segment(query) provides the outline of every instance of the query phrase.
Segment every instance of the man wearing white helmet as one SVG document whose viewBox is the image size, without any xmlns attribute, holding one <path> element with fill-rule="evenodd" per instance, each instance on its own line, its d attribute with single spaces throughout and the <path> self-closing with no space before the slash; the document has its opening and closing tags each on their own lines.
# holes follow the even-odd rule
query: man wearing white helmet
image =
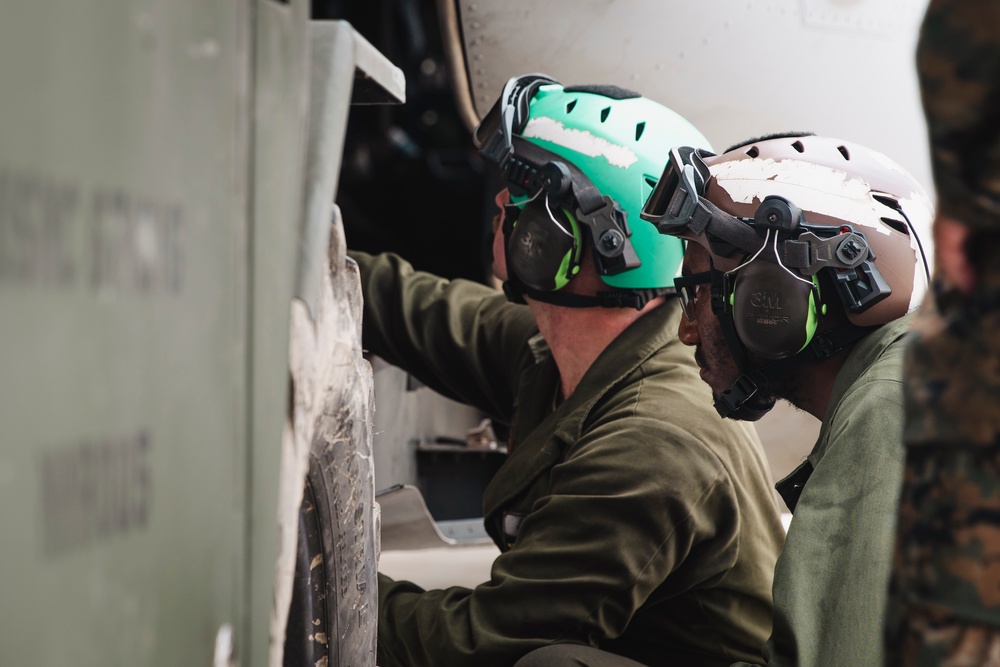
<svg viewBox="0 0 1000 667">
<path fill-rule="evenodd" d="M 929 223 L 933 208 L 919 183 L 883 154 L 853 143 L 809 134 L 770 136 L 735 146 L 719 156 L 692 148 L 676 148 L 641 216 L 666 234 L 688 239 L 682 277 L 675 282 L 685 311 L 678 338 L 695 349 L 702 379 L 712 387 L 719 414 L 739 420 L 757 420 L 781 398 L 823 421 L 818 439 L 806 460 L 776 486 L 793 515 L 774 576 L 774 630 L 763 651 L 766 664 L 776 666 L 881 665 L 883 620 L 903 459 L 901 366 L 904 336 L 927 281 L 927 269 L 914 228 Z"/>
<path fill-rule="evenodd" d="M 773 565 L 784 538 L 763 452 L 752 427 L 718 419 L 709 392 L 699 379 L 691 350 L 675 338 L 681 309 L 672 289 L 683 251 L 680 241 L 661 235 L 638 215 L 672 144 L 708 141 L 675 112 L 639 95 L 610 86 L 565 87 L 542 74 L 513 78 L 475 136 L 482 155 L 499 166 L 506 186 L 498 200 L 504 215 L 494 243 L 495 274 L 505 282 L 504 295 L 485 285 L 417 272 L 398 256 L 352 253 L 360 268 L 364 297 L 363 346 L 451 398 L 472 404 L 509 429 L 509 457 L 486 488 L 483 505 L 486 528 L 500 550 L 488 580 L 475 588 L 426 589 L 379 575 L 378 664 L 382 667 L 507 667 L 539 648 L 606 650 L 611 659 L 636 659 L 647 665 L 728 666 L 734 656 L 753 661 L 770 631 Z"/>
</svg>

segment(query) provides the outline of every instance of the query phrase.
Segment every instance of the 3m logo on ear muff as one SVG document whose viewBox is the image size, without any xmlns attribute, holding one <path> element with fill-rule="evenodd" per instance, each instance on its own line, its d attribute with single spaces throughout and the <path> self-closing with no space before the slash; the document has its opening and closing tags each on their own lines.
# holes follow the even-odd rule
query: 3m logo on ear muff
<svg viewBox="0 0 1000 667">
<path fill-rule="evenodd" d="M 735 276 L 730 301 L 734 325 L 739 339 L 749 351 L 767 359 L 779 359 L 793 355 L 809 344 L 815 334 L 818 321 L 818 282 L 797 279 L 784 267 L 769 261 L 755 260 L 739 270 Z"/>
<path fill-rule="evenodd" d="M 783 293 L 778 291 L 763 289 L 752 292 L 750 298 L 751 305 L 756 308 L 761 308 L 770 311 L 778 311 L 782 310 L 782 303 Z"/>
</svg>

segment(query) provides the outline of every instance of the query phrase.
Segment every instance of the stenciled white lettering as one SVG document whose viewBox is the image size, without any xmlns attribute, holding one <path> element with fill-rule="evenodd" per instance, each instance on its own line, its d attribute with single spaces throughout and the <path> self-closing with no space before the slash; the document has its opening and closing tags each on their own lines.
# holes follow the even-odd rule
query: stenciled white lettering
<svg viewBox="0 0 1000 667">
<path fill-rule="evenodd" d="M 179 205 L 117 189 L 100 189 L 84 194 L 78 185 L 43 176 L 0 169 L 0 285 L 30 286 L 67 289 L 78 286 L 143 294 L 177 294 L 183 291 L 183 257 L 185 220 L 183 208 Z"/>
</svg>

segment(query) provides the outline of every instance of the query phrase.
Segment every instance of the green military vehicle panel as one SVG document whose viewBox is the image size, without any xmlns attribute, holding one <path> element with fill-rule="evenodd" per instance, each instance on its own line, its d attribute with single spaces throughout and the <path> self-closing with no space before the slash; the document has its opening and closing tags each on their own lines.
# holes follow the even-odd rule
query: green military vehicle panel
<svg viewBox="0 0 1000 667">
<path fill-rule="evenodd" d="M 0 27 L 0 344 L 0 426 L 0 594 L 6 609 L 0 628 L 0 665 L 278 665 L 286 611 L 275 613 L 275 582 L 280 576 L 279 507 L 297 506 L 302 483 L 281 484 L 283 435 L 290 427 L 289 317 L 297 294 L 308 301 L 323 273 L 329 229 L 305 216 L 310 188 L 327 187 L 331 206 L 356 63 L 351 62 L 337 80 L 335 127 L 322 137 L 325 184 L 310 183 L 305 166 L 313 126 L 309 122 L 311 26 L 308 1 L 246 0 L 206 3 L 189 0 L 66 0 L 7 6 Z M 362 75 L 362 102 L 402 99 L 401 75 L 343 24 L 338 33 L 357 40 L 338 56 L 378 69 L 375 80 Z M 378 76 L 396 79 L 380 97 Z M 344 527 L 322 525 L 320 531 L 343 536 Z M 318 253 L 302 240 L 323 242 Z"/>
</svg>

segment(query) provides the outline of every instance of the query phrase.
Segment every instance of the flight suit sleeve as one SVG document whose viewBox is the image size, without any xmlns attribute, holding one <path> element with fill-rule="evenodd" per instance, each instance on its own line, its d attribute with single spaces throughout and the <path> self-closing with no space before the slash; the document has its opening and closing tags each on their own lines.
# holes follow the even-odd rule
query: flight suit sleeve
<svg viewBox="0 0 1000 667">
<path fill-rule="evenodd" d="M 624 419 L 588 434 L 564 461 L 554 466 L 539 483 L 551 485 L 523 520 L 512 548 L 496 558 L 489 581 L 472 590 L 463 588 L 423 591 L 412 584 L 379 577 L 379 667 L 461 667 L 508 666 L 535 648 L 562 641 L 600 647 L 623 634 L 637 611 L 652 595 L 671 596 L 725 577 L 738 556 L 740 515 L 732 480 L 715 458 L 692 454 L 705 449 L 675 431 L 648 429 Z M 698 626 L 701 610 L 692 605 L 689 613 L 662 632 L 713 632 L 711 627 Z M 699 665 L 704 663 L 693 657 L 682 664 Z"/>
<path fill-rule="evenodd" d="M 883 618 L 891 563 L 897 502 L 900 490 L 904 454 L 902 444 L 902 386 L 900 380 L 881 378 L 859 384 L 848 393 L 829 417 L 829 433 L 821 431 L 818 449 L 809 458 L 821 454 L 800 495 L 775 573 L 773 634 L 763 650 L 768 667 L 825 667 L 831 665 L 883 665 Z"/>
<path fill-rule="evenodd" d="M 925 300 L 907 347 L 904 368 L 906 395 L 906 460 L 887 624 L 887 665 L 916 665 L 948 663 L 984 664 L 1000 650 L 1000 576 L 994 564 L 1000 562 L 1000 384 L 995 360 L 1000 359 L 1000 314 L 995 306 L 985 310 L 974 306 L 971 299 L 953 295 L 953 299 Z M 983 303 L 1000 304 L 999 293 Z"/>
<path fill-rule="evenodd" d="M 527 307 L 508 303 L 503 295 L 490 287 L 467 280 L 447 280 L 431 274 L 415 271 L 409 263 L 394 254 L 371 255 L 351 250 L 348 255 L 359 265 L 363 300 L 362 345 L 367 350 L 406 371 L 442 395 L 478 408 L 495 419 L 509 423 L 518 373 L 532 359 L 527 340 L 538 331 Z"/>
</svg>

